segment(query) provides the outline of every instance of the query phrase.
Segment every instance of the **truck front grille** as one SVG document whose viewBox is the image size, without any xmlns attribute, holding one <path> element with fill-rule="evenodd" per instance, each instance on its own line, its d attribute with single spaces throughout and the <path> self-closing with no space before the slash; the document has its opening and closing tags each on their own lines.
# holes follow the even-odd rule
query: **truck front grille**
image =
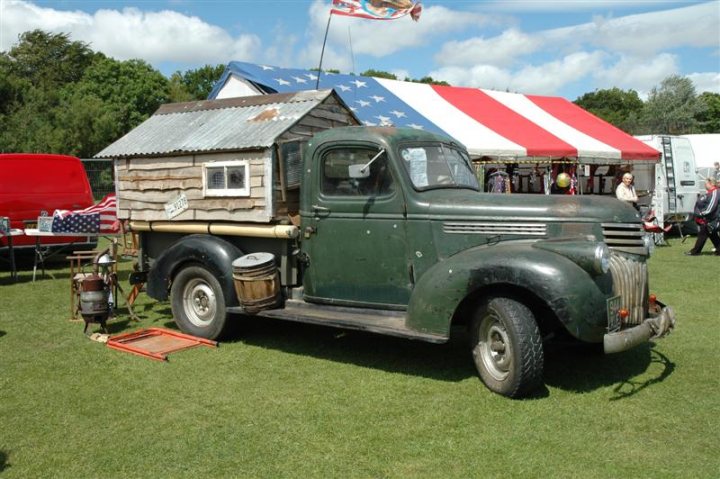
<svg viewBox="0 0 720 479">
<path fill-rule="evenodd" d="M 604 239 L 610 250 L 620 251 L 634 254 L 647 255 L 647 249 L 643 240 L 645 234 L 640 223 L 602 223 Z"/>
<path fill-rule="evenodd" d="M 545 236 L 547 225 L 539 223 L 502 223 L 480 222 L 445 222 L 443 225 L 443 232 L 451 234 L 476 234 L 499 235 Z"/>
<path fill-rule="evenodd" d="M 621 307 L 627 309 L 630 314 L 625 323 L 631 325 L 636 325 L 641 324 L 645 317 L 645 306 L 648 300 L 648 283 L 647 264 L 644 262 L 635 261 L 620 254 L 613 252 L 610 259 L 610 270 L 613 280 L 613 294 L 622 296 Z"/>
</svg>

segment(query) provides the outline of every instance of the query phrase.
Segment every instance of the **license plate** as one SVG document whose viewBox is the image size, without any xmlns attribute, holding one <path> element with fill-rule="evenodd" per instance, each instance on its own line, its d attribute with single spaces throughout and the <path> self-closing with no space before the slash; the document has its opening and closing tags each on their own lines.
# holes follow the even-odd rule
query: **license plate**
<svg viewBox="0 0 720 479">
<path fill-rule="evenodd" d="M 608 330 L 612 331 L 619 330 L 621 326 L 621 320 L 619 316 L 618 312 L 621 307 L 621 301 L 622 297 L 618 295 L 607 299 Z"/>
<path fill-rule="evenodd" d="M 164 205 L 167 217 L 170 219 L 177 216 L 183 212 L 188 209 L 188 202 L 187 198 L 184 194 L 180 194 L 176 199 L 169 203 Z"/>
</svg>

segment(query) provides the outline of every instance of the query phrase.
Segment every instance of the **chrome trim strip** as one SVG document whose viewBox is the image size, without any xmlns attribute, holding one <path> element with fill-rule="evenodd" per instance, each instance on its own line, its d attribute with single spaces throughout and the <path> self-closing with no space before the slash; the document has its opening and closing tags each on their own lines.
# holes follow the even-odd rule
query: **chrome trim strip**
<svg viewBox="0 0 720 479">
<path fill-rule="evenodd" d="M 648 255 L 647 249 L 643 240 L 645 234 L 640 223 L 602 223 L 604 240 L 612 250 L 641 255 Z"/>
<path fill-rule="evenodd" d="M 547 225 L 535 223 L 522 223 L 460 222 L 445 222 L 443 225 L 443 232 L 450 234 L 483 234 L 502 235 L 545 236 L 547 232 Z"/>
</svg>

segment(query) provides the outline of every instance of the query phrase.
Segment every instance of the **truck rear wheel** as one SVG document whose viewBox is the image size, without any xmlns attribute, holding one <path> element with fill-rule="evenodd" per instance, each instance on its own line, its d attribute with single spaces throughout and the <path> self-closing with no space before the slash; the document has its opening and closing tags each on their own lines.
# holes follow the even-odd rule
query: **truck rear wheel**
<svg viewBox="0 0 720 479">
<path fill-rule="evenodd" d="M 543 352 L 540 334 L 532 312 L 523 304 L 510 298 L 496 297 L 488 300 L 481 305 L 472 321 L 471 332 L 473 358 L 480 377 L 484 383 L 491 391 L 507 397 L 521 397 L 540 387 L 542 383 L 543 361 Z"/>
<path fill-rule="evenodd" d="M 226 305 L 222 289 L 216 277 L 204 267 L 195 265 L 186 267 L 179 272 L 174 278 L 171 289 L 171 302 L 174 319 L 179 328 L 186 333 L 208 339 L 217 339 L 222 333 L 225 328 L 227 320 Z"/>
</svg>

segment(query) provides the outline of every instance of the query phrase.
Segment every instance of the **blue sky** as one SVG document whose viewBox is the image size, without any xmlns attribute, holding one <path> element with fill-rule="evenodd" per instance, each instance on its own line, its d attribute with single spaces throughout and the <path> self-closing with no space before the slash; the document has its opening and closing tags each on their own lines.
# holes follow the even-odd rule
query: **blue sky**
<svg viewBox="0 0 720 479">
<path fill-rule="evenodd" d="M 391 22 L 332 16 L 323 67 L 358 73 L 371 68 L 394 72 L 400 77 L 419 78 L 428 75 L 458 86 L 479 87 L 533 94 L 558 95 L 572 100 L 587 92 L 605 88 L 634 89 L 644 96 L 671 73 L 691 77 L 698 91 L 720 92 L 720 1 L 618 0 L 611 1 L 471 0 L 440 1 L 426 0 L 421 20 L 415 24 L 408 16 Z M 169 0 L 165 1 L 63 0 L 0 0 L 0 50 L 9 50 L 21 32 L 37 28 L 54 32 L 65 32 L 116 59 L 142 58 L 167 75 L 208 64 L 222 64 L 237 60 L 288 67 L 309 68 L 317 66 L 330 8 L 330 0 Z"/>
</svg>

